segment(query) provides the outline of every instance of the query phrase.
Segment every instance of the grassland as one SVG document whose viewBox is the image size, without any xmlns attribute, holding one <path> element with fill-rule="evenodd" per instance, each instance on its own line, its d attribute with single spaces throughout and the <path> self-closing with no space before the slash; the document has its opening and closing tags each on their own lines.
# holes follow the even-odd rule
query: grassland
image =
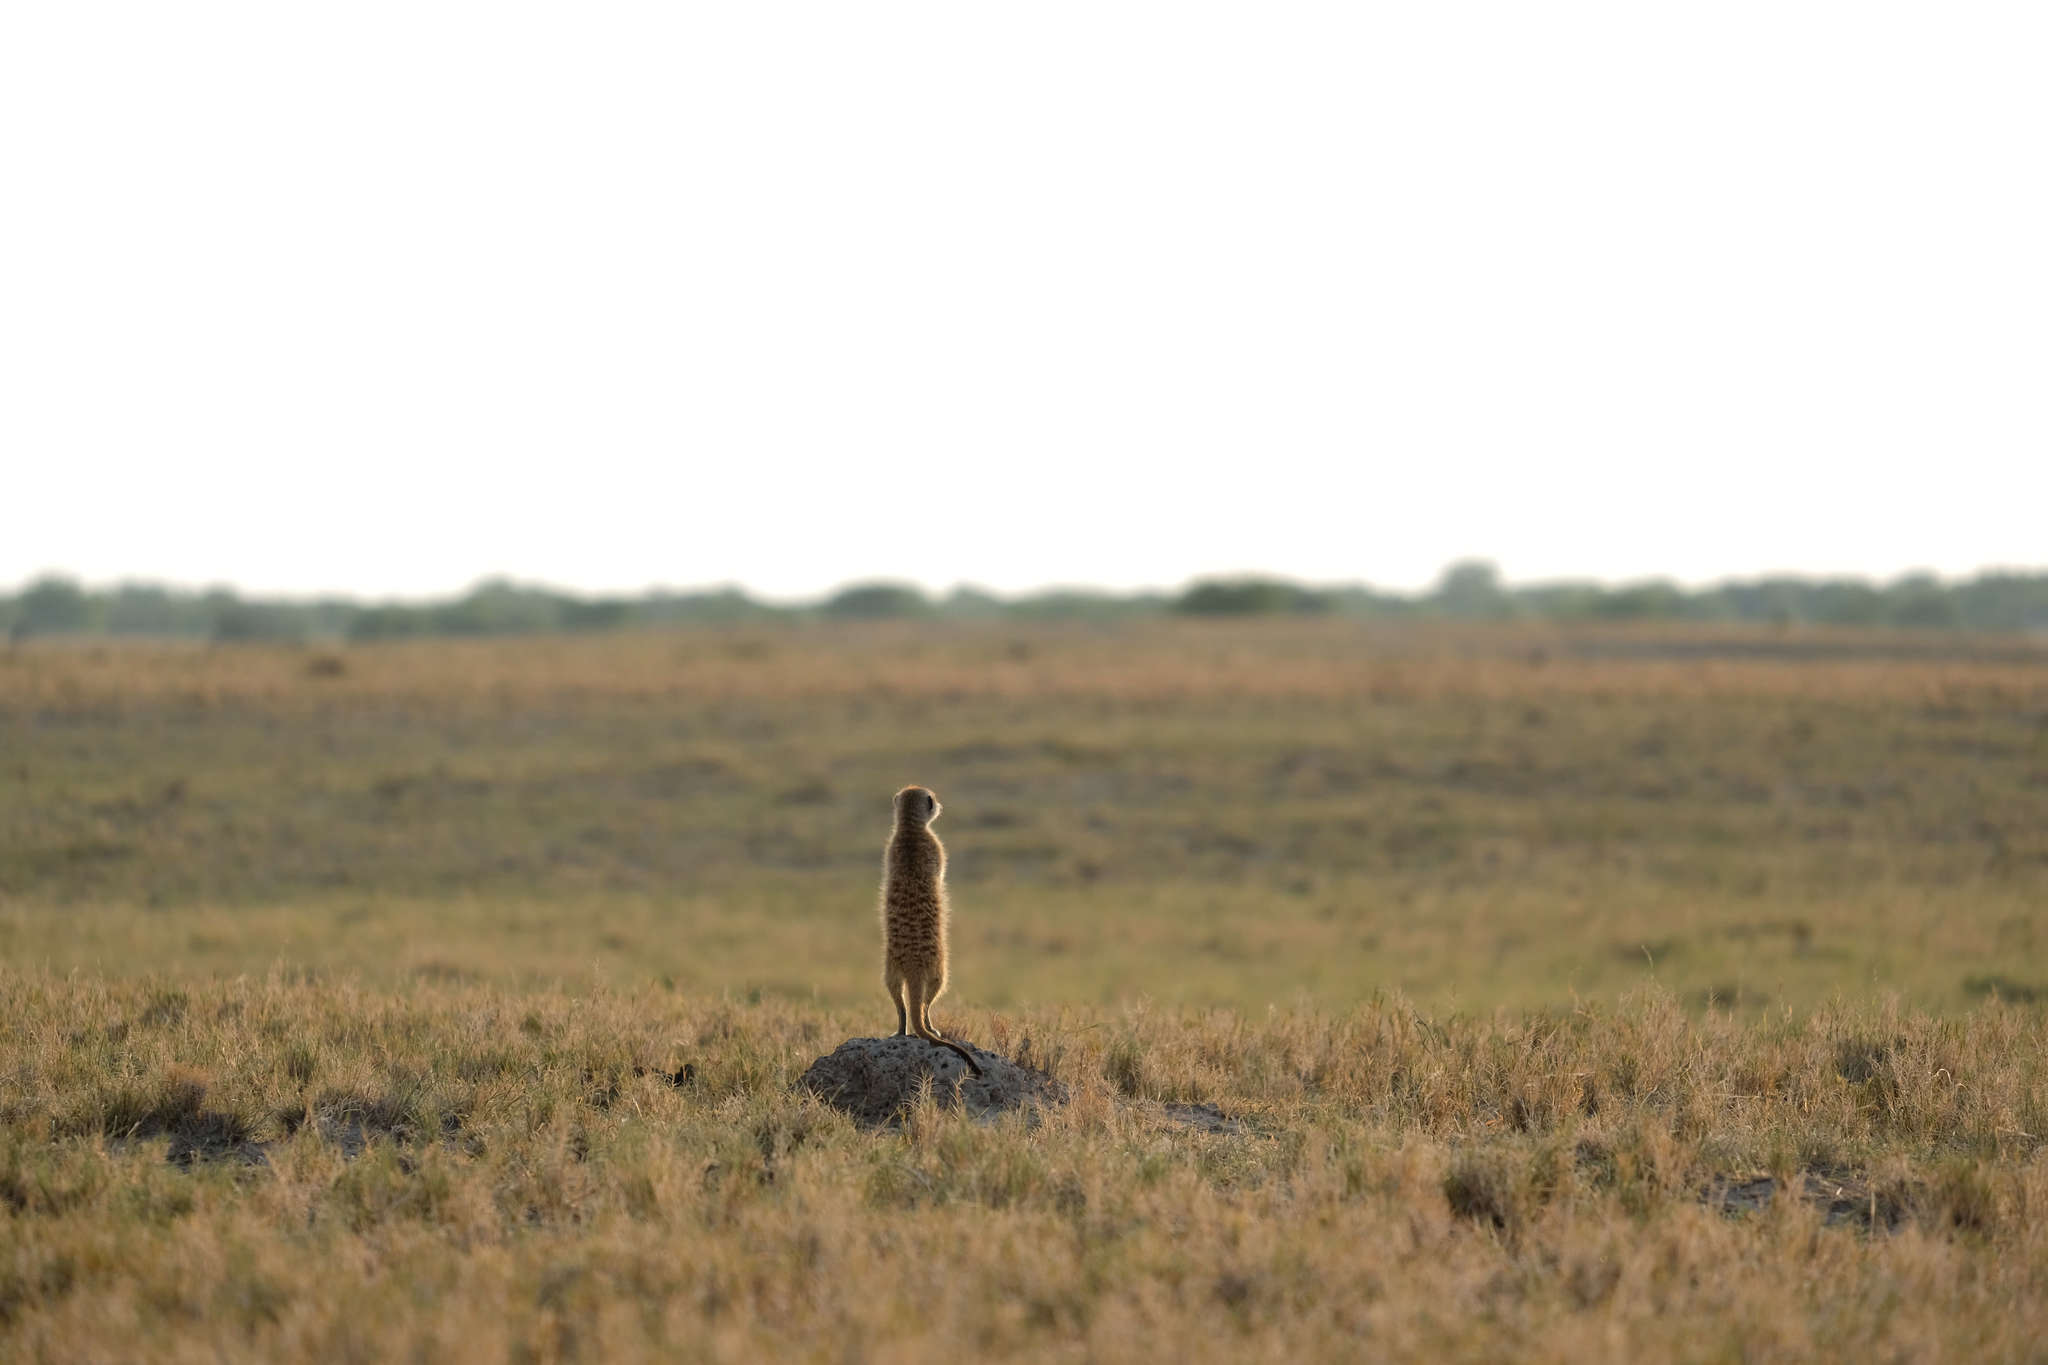
<svg viewBox="0 0 2048 1365">
<path fill-rule="evenodd" d="M 1082 626 L 869 625 L 311 649 L 31 644 L 0 657 L 0 1350 L 23 1359 L 625 1359 L 1474 1355 L 1522 1358 L 2040 1358 L 2047 1327 L 2048 649 L 1950 636 L 1416 628 L 1258 621 Z M 1076 1096 L 1040 1122 L 977 1126 L 935 1107 L 875 1136 L 787 1087 L 814 1054 L 893 1024 L 875 981 L 873 892 L 890 791 L 911 780 L 943 794 L 955 896 L 956 984 L 939 1017 L 984 1046 L 1032 1051 Z M 1233 1119 L 1218 1133 L 1175 1124 L 1166 1102 L 1214 1104 Z"/>
</svg>

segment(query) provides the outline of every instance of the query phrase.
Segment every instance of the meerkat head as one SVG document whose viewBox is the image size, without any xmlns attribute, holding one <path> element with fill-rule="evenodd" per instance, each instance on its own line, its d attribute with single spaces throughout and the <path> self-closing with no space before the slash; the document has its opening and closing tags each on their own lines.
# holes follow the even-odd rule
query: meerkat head
<svg viewBox="0 0 2048 1365">
<path fill-rule="evenodd" d="M 902 788 L 893 799 L 897 822 L 912 826 L 926 825 L 937 818 L 943 808 L 931 790 L 920 786 L 913 785 Z"/>
</svg>

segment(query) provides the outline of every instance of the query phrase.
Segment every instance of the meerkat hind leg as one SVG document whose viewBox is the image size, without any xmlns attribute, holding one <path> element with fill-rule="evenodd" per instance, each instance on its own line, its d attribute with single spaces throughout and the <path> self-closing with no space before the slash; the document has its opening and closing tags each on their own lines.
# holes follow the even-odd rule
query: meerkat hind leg
<svg viewBox="0 0 2048 1365">
<path fill-rule="evenodd" d="M 929 1005 L 938 992 L 928 980 L 913 985 L 913 1028 L 917 1035 L 936 1045 L 948 1048 L 962 1058 L 975 1076 L 983 1075 L 982 1069 L 972 1054 L 965 1047 L 944 1037 L 932 1025 L 929 1018 Z"/>
<path fill-rule="evenodd" d="M 941 1036 L 930 1025 L 928 1013 L 930 997 L 936 993 L 928 979 L 918 978 L 909 982 L 910 1028 L 915 1035 L 936 1046 L 943 1047 L 959 1055 L 977 1077 L 983 1071 L 971 1053 L 958 1044 Z"/>
<path fill-rule="evenodd" d="M 900 976 L 892 973 L 887 979 L 886 984 L 898 1015 L 898 1026 L 894 1036 L 901 1037 L 909 1033 L 909 1018 L 905 1003 L 907 982 Z"/>
</svg>

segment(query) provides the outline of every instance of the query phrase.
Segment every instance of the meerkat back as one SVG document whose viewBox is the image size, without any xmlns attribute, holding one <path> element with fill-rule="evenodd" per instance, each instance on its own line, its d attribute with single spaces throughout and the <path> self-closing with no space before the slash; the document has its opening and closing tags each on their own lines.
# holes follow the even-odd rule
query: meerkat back
<svg viewBox="0 0 2048 1365">
<path fill-rule="evenodd" d="M 945 851 L 930 825 L 941 809 L 936 797 L 925 788 L 912 786 L 899 791 L 895 800 L 895 821 L 886 850 L 882 905 L 887 955 L 920 972 L 944 971 L 946 949 Z"/>
</svg>

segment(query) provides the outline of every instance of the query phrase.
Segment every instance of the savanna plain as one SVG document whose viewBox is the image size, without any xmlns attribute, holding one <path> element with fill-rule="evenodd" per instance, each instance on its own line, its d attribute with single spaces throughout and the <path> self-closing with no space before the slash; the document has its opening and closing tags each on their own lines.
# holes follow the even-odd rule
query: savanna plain
<svg viewBox="0 0 2048 1365">
<path fill-rule="evenodd" d="M 31 641 L 0 654 L 0 1355 L 12 1360 L 775 1360 L 1511 1358 L 1517 1360 L 2048 1360 L 2048 647 L 2016 637 L 1690 628 L 1462 627 L 1317 619 L 1079 623 L 882 622 L 301 648 Z M 946 1031 L 1051 1072 L 1067 1100 L 978 1122 L 935 1092 L 870 1130 L 793 1084 L 816 1055 L 895 1026 L 880 984 L 875 896 L 892 792 L 913 781 L 940 793 L 954 899 L 954 983 L 933 1014 Z"/>
</svg>

